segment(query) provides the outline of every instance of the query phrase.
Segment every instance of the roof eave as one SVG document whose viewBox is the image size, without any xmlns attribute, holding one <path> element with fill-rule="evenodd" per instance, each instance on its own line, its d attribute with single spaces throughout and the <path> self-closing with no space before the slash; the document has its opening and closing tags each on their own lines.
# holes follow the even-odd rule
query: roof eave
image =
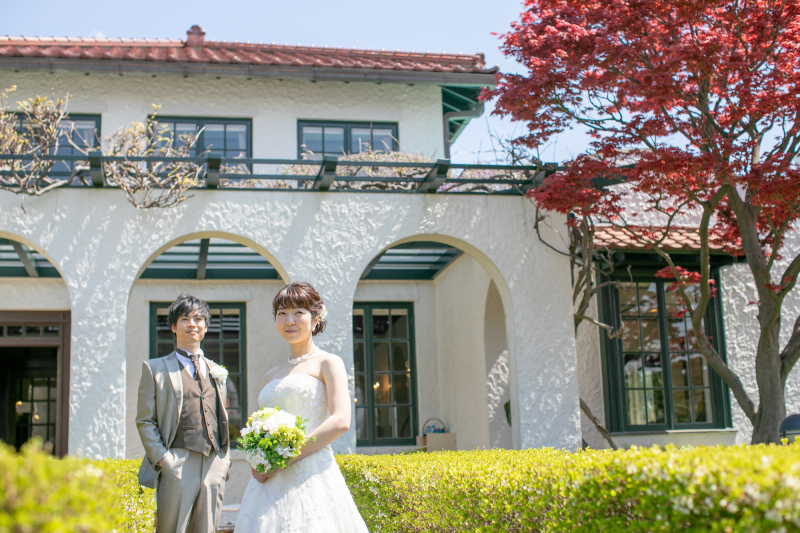
<svg viewBox="0 0 800 533">
<path fill-rule="evenodd" d="M 481 87 L 495 87 L 495 77 L 493 73 L 458 73 L 393 70 L 361 69 L 261 65 L 219 64 L 180 62 L 165 62 L 99 59 L 100 60 L 29 57 L 0 57 L 0 68 L 35 70 L 70 70 L 86 72 L 100 72 L 117 73 L 136 72 L 158 74 L 173 74 L 187 76 L 241 76 L 271 79 L 282 79 L 289 78 L 319 81 L 343 81 L 356 82 L 421 84 Z"/>
</svg>

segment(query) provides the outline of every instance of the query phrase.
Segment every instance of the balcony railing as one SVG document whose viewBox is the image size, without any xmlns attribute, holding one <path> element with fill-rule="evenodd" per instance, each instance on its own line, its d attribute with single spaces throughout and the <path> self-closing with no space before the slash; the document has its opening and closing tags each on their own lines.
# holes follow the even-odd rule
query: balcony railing
<svg viewBox="0 0 800 533">
<path fill-rule="evenodd" d="M 47 172 L 37 177 L 69 181 L 63 187 L 114 187 L 114 182 L 108 178 L 114 164 L 139 164 L 142 172 L 160 163 L 171 168 L 181 165 L 191 166 L 198 170 L 195 174 L 199 176 L 197 188 L 220 189 L 243 189 L 274 191 L 324 191 L 524 195 L 526 191 L 539 185 L 547 175 L 558 170 L 554 164 L 538 166 L 473 164 L 456 164 L 446 160 L 431 162 L 398 162 L 350 160 L 327 156 L 323 159 L 297 159 L 223 158 L 212 155 L 200 157 L 108 157 L 95 150 L 87 155 L 62 155 L 42 156 L 39 160 L 58 162 Z M 13 176 L 12 163 L 17 167 L 17 174 L 26 172 L 20 168 L 33 162 L 34 158 L 28 155 L 0 155 L 0 176 Z M 160 172 L 153 175 L 166 179 L 168 173 Z"/>
</svg>

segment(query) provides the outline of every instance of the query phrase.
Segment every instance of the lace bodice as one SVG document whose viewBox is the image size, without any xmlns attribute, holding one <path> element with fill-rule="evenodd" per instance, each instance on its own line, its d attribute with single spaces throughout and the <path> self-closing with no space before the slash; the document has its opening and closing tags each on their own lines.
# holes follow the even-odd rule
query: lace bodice
<svg viewBox="0 0 800 533">
<path fill-rule="evenodd" d="M 258 399 L 259 408 L 270 407 L 277 407 L 286 412 L 309 420 L 305 430 L 306 434 L 310 433 L 318 427 L 323 421 L 329 417 L 326 388 L 321 381 L 307 374 L 298 373 L 275 379 L 266 384 L 260 393 Z"/>
</svg>

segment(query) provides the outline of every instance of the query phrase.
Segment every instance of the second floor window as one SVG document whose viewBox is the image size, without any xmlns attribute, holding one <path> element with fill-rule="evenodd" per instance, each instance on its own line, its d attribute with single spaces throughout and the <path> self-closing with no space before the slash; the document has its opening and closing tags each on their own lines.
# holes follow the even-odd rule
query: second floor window
<svg viewBox="0 0 800 533">
<path fill-rule="evenodd" d="M 335 156 L 340 156 L 368 151 L 371 146 L 373 151 L 386 152 L 398 150 L 398 128 L 396 123 L 356 122 L 300 121 L 298 125 L 298 154 L 305 152 L 311 152 L 318 158 L 326 155 Z"/>
<path fill-rule="evenodd" d="M 247 119 L 233 119 L 170 117 L 157 117 L 159 127 L 164 128 L 173 141 L 180 143 L 184 134 L 193 135 L 200 130 L 197 144 L 191 152 L 192 157 L 202 152 L 218 155 L 224 158 L 251 158 L 251 121 Z"/>
<path fill-rule="evenodd" d="M 58 146 L 52 151 L 53 155 L 76 156 L 95 148 L 99 148 L 100 125 L 101 119 L 100 115 L 78 114 L 70 114 L 59 123 Z M 71 173 L 77 161 L 56 161 L 50 172 L 50 176 L 67 178 Z M 30 126 L 23 115 L 18 115 L 19 119 L 16 126 L 17 131 L 28 134 Z"/>
</svg>

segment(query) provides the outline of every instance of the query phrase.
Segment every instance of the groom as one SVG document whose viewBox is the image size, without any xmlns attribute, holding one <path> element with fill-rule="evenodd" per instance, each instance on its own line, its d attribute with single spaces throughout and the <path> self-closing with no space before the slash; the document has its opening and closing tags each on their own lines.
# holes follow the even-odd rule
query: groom
<svg viewBox="0 0 800 533">
<path fill-rule="evenodd" d="M 139 471 L 139 484 L 157 489 L 157 533 L 214 533 L 219 522 L 230 459 L 225 380 L 227 373 L 224 368 L 204 358 L 200 345 L 210 321 L 210 312 L 206 301 L 182 293 L 169 308 L 168 320 L 176 341 L 176 350 L 169 355 L 143 363 L 141 380 L 139 385 L 136 423 L 146 454 Z"/>
</svg>

